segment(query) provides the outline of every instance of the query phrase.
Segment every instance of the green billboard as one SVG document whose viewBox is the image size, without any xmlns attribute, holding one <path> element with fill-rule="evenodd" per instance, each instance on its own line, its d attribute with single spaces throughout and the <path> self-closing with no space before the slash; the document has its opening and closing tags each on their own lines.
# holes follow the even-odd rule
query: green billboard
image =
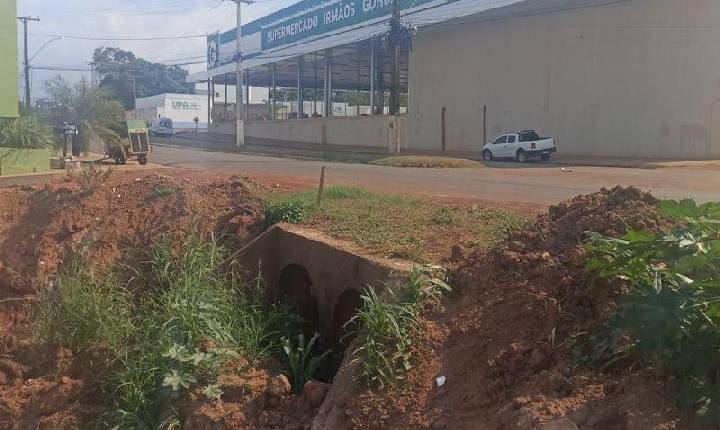
<svg viewBox="0 0 720 430">
<path fill-rule="evenodd" d="M 17 50 L 16 0 L 0 0 L 0 60 L 0 102 L 0 117 L 16 117 L 18 114 L 18 75 Z"/>
</svg>

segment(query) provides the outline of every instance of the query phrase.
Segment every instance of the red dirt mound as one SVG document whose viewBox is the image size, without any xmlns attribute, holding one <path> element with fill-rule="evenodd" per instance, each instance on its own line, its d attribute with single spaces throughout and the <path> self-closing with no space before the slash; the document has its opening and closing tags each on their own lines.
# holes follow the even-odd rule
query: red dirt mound
<svg viewBox="0 0 720 430">
<path fill-rule="evenodd" d="M 426 332 L 418 346 L 418 366 L 411 371 L 403 388 L 384 394 L 364 394 L 347 409 L 346 414 L 351 428 L 514 429 L 552 428 L 611 429 L 666 429 L 683 427 L 662 383 L 640 369 L 601 374 L 573 366 L 570 346 L 577 335 L 600 318 L 619 290 L 610 288 L 603 294 L 588 294 L 589 276 L 584 267 L 586 256 L 582 243 L 588 230 L 618 237 L 629 227 L 657 231 L 668 226 L 656 215 L 653 197 L 634 188 L 617 188 L 586 196 L 582 196 L 553 207 L 533 224 L 514 234 L 490 253 L 473 255 L 456 273 L 455 292 L 446 302 L 444 312 L 431 315 L 426 322 Z M 442 374 L 447 382 L 438 389 L 434 379 Z"/>
<path fill-rule="evenodd" d="M 143 247 L 162 234 L 177 236 L 193 230 L 206 235 L 218 226 L 237 235 L 239 241 L 254 232 L 253 225 L 259 214 L 259 201 L 250 197 L 249 188 L 253 184 L 242 178 L 201 181 L 177 178 L 156 173 L 117 173 L 104 180 L 98 177 L 96 185 L 80 178 L 69 178 L 40 187 L 21 187 L 0 190 L 0 295 L 15 296 L 33 292 L 33 280 L 55 272 L 60 262 L 71 255 L 80 254 L 90 257 L 98 265 L 106 264 L 117 259 L 128 246 Z"/>
<path fill-rule="evenodd" d="M 200 392 L 191 393 L 186 401 L 178 405 L 183 414 L 185 429 L 206 429 L 301 430 L 310 428 L 312 421 L 328 390 L 328 385 L 313 381 L 308 383 L 301 395 L 292 394 L 288 379 L 283 375 L 263 369 L 248 368 L 238 373 L 221 375 L 218 382 L 224 393 L 222 399 L 208 402 Z"/>
</svg>

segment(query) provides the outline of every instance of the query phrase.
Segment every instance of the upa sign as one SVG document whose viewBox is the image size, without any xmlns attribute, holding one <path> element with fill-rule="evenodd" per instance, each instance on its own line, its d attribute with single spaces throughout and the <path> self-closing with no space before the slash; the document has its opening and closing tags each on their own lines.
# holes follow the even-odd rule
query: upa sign
<svg viewBox="0 0 720 430">
<path fill-rule="evenodd" d="M 171 110 L 189 111 L 187 110 L 197 111 L 201 110 L 201 106 L 199 102 L 186 100 L 171 100 Z"/>
<path fill-rule="evenodd" d="M 329 2 L 326 6 L 322 6 L 275 24 L 265 27 L 262 31 L 261 46 L 263 50 L 290 43 L 296 42 L 308 37 L 324 34 L 337 29 L 355 25 L 368 20 L 390 14 L 393 0 L 342 0 Z"/>
</svg>

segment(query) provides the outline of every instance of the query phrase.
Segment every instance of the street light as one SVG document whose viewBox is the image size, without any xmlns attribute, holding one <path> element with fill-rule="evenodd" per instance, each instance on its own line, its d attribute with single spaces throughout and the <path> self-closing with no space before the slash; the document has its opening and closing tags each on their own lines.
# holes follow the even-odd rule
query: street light
<svg viewBox="0 0 720 430">
<path fill-rule="evenodd" d="M 45 42 L 35 53 L 28 61 L 28 63 L 33 61 L 41 51 L 51 43 L 58 40 L 63 40 L 65 36 L 59 36 Z"/>
<path fill-rule="evenodd" d="M 64 39 L 64 36 L 58 36 L 47 41 L 37 50 L 33 56 L 28 59 L 27 56 L 27 46 L 25 52 L 25 67 L 26 97 L 26 104 L 29 110 L 31 105 L 30 94 L 31 79 L 30 78 L 31 67 L 30 63 L 34 60 L 41 51 L 51 43 L 58 40 Z M 27 39 L 26 42 L 26 46 L 27 44 Z"/>
<path fill-rule="evenodd" d="M 241 121 L 241 109 L 242 97 L 240 94 L 240 90 L 243 86 L 242 72 L 241 35 L 241 7 L 242 3 L 248 4 L 252 4 L 255 0 L 230 0 L 236 3 L 237 7 L 236 26 L 236 56 L 235 60 L 236 64 L 236 128 L 235 132 L 236 138 L 236 147 L 245 146 L 244 129 L 243 124 Z M 249 103 L 248 95 L 245 96 Z"/>
</svg>

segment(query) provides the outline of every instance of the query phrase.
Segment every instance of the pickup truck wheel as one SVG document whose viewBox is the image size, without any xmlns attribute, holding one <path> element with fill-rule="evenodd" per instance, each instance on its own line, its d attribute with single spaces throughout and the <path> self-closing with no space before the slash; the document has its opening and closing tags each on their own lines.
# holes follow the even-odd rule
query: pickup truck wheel
<svg viewBox="0 0 720 430">
<path fill-rule="evenodd" d="M 486 161 L 493 161 L 494 158 L 490 150 L 487 149 L 483 151 L 483 160 Z"/>
<path fill-rule="evenodd" d="M 527 154 L 522 150 L 518 150 L 516 154 L 516 161 L 522 163 L 528 162 L 527 161 Z"/>
<path fill-rule="evenodd" d="M 541 160 L 544 161 L 549 161 L 551 157 L 551 154 L 547 153 L 549 154 L 542 154 L 541 156 Z"/>
</svg>

